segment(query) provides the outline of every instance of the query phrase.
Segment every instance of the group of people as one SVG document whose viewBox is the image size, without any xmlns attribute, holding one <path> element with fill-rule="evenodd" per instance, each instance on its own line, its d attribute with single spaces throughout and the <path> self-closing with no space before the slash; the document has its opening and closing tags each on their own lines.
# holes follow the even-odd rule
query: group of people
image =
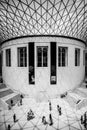
<svg viewBox="0 0 87 130">
<path fill-rule="evenodd" d="M 13 99 L 12 98 L 10 101 L 10 105 L 8 107 L 9 111 L 14 105 Z M 18 107 L 20 105 L 22 105 L 22 103 L 23 95 L 21 93 L 20 98 L 20 99 L 18 103 Z M 16 114 L 14 112 L 13 117 L 14 124 L 16 122 L 17 122 Z M 12 129 L 11 128 L 10 124 L 8 124 L 8 130 Z"/>
<path fill-rule="evenodd" d="M 42 122 L 45 126 L 46 124 L 53 125 L 53 121 L 51 112 L 52 110 L 52 106 L 50 100 L 49 103 L 49 112 L 50 110 L 49 119 L 49 123 L 46 121 L 46 117 L 44 115 L 42 118 Z M 59 113 L 60 116 L 62 114 L 61 109 L 62 108 L 58 105 L 57 104 L 57 109 Z"/>
<path fill-rule="evenodd" d="M 33 112 L 30 108 L 30 110 L 27 114 L 27 119 L 28 121 L 34 118 L 35 117 Z M 13 121 L 14 123 L 18 121 L 15 113 L 13 115 Z M 12 129 L 11 128 L 10 124 L 8 124 L 8 130 Z"/>
<path fill-rule="evenodd" d="M 18 121 L 16 117 L 16 116 L 15 112 L 13 115 L 13 119 L 14 123 Z M 8 126 L 8 130 L 11 130 L 11 127 L 9 123 Z"/>
<path fill-rule="evenodd" d="M 30 110 L 27 114 L 27 119 L 28 121 L 34 118 L 35 117 L 33 112 L 30 108 Z"/>
<path fill-rule="evenodd" d="M 22 105 L 22 103 L 23 95 L 21 93 L 20 98 L 17 103 L 18 106 Z M 13 99 L 10 100 L 10 105 L 8 107 L 9 110 L 13 107 L 15 103 L 14 104 Z"/>
<path fill-rule="evenodd" d="M 52 110 L 52 106 L 50 100 L 49 103 L 49 112 L 50 110 L 49 117 L 49 122 L 46 121 L 46 117 L 44 115 L 42 118 L 42 122 L 44 125 L 49 124 L 49 125 L 53 125 L 53 121 L 51 112 Z M 34 118 L 35 118 L 34 113 L 31 109 L 30 109 L 28 113 L 27 114 L 27 119 L 28 121 Z M 57 109 L 59 113 L 60 116 L 62 114 L 61 109 L 62 108 L 58 105 L 57 104 Z M 14 113 L 13 118 L 14 123 L 17 122 L 16 113 L 15 115 Z M 20 99 L 20 103 L 19 101 L 20 105 L 22 105 L 22 96 Z M 8 128 L 8 130 L 10 130 L 11 127 L 9 123 Z M 11 106 L 13 106 L 13 100 L 11 100 Z"/>
<path fill-rule="evenodd" d="M 42 118 L 42 122 L 45 126 L 46 124 L 53 125 L 53 121 L 51 113 L 52 107 L 50 100 L 49 102 L 49 112 L 50 110 L 49 119 L 49 123 L 46 121 L 46 117 L 44 115 Z"/>
<path fill-rule="evenodd" d="M 53 125 L 53 121 L 51 113 L 49 115 L 49 123 L 46 121 L 46 117 L 44 115 L 42 118 L 42 122 L 45 126 L 46 124 Z"/>
<path fill-rule="evenodd" d="M 57 104 L 57 109 L 59 113 L 60 116 L 62 114 L 61 109 L 62 108 L 58 105 Z"/>
<path fill-rule="evenodd" d="M 87 130 L 87 112 L 86 112 L 82 115 L 81 116 L 81 125 L 82 123 Z"/>
</svg>

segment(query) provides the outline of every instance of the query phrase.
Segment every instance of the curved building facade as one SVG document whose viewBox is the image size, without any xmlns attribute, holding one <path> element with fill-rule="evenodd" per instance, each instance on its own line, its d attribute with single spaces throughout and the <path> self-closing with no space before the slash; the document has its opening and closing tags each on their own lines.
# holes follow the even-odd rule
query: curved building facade
<svg viewBox="0 0 87 130">
<path fill-rule="evenodd" d="M 81 84 L 84 79 L 85 73 L 84 54 L 85 46 L 84 42 L 81 41 L 73 38 L 60 36 L 31 36 L 17 38 L 5 42 L 2 46 L 3 61 L 2 68 L 2 74 L 5 84 L 13 89 L 28 95 L 31 97 L 39 98 L 40 97 L 50 98 L 55 97 L 60 94 L 73 89 L 77 87 Z"/>
</svg>

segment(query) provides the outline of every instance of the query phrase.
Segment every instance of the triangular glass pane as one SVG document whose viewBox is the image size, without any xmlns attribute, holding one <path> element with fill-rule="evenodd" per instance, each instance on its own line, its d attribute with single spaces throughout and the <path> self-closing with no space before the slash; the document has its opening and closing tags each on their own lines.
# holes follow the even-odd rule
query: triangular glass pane
<svg viewBox="0 0 87 130">
<path fill-rule="evenodd" d="M 47 12 L 46 11 L 42 6 L 42 10 L 41 8 L 42 12 L 42 15 Z"/>
<path fill-rule="evenodd" d="M 34 1 L 32 1 L 32 3 L 30 5 L 31 9 L 35 10 L 34 9 Z"/>
<path fill-rule="evenodd" d="M 40 6 L 39 2 L 38 4 L 36 0 L 34 4 L 35 6 L 36 11 Z"/>
<path fill-rule="evenodd" d="M 52 4 L 49 0 L 48 5 L 48 11 L 51 7 L 52 9 Z"/>
<path fill-rule="evenodd" d="M 23 4 L 25 2 L 21 3 L 20 2 L 22 9 L 22 11 L 25 11 L 27 7 L 27 5 Z"/>
<path fill-rule="evenodd" d="M 42 4 L 45 10 L 47 9 L 47 5 L 48 1 L 44 0 L 46 1 Z"/>
</svg>

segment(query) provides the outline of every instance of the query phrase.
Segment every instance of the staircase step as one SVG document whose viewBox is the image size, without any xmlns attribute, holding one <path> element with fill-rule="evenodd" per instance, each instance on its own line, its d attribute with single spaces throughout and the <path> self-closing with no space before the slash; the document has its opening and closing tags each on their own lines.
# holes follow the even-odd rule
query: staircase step
<svg viewBox="0 0 87 130">
<path fill-rule="evenodd" d="M 83 97 L 86 98 L 87 96 L 87 89 L 83 88 L 79 88 L 75 90 L 74 93 L 78 94 L 78 95 Z"/>
<path fill-rule="evenodd" d="M 0 92 L 2 92 L 10 89 L 8 88 L 2 88 L 1 90 L 0 88 Z"/>
<path fill-rule="evenodd" d="M 2 83 L 0 83 L 0 89 L 6 88 L 6 85 Z"/>
<path fill-rule="evenodd" d="M 0 107 L 5 108 L 3 109 L 8 109 L 8 106 L 11 105 L 11 100 L 13 100 L 13 104 L 15 105 L 20 99 L 20 94 L 16 93 L 11 89 L 9 88 L 4 84 L 0 83 Z"/>
<path fill-rule="evenodd" d="M 0 99 L 0 109 L 8 109 L 8 105 L 4 100 Z"/>
<path fill-rule="evenodd" d="M 82 108 L 87 106 L 87 98 L 82 99 L 76 106 L 77 111 L 78 110 Z"/>
<path fill-rule="evenodd" d="M 1 103 L 0 107 L 1 105 L 4 109 L 8 109 L 8 106 L 12 105 L 11 104 L 11 100 L 13 100 L 13 104 L 15 105 L 20 99 L 20 94 L 14 93 L 11 94 L 6 96 L 5 96 L 1 98 L 0 99 L 0 105 Z"/>
<path fill-rule="evenodd" d="M 7 95 L 1 98 L 2 100 L 6 101 L 17 95 L 16 93 L 12 93 L 9 95 Z"/>
<path fill-rule="evenodd" d="M 5 101 L 8 105 L 11 105 L 11 102 L 9 101 L 13 100 L 13 104 L 15 105 L 20 99 L 20 94 L 16 94 L 14 95 Z"/>
<path fill-rule="evenodd" d="M 80 99 L 82 99 L 84 98 L 79 95 L 73 92 L 68 94 L 77 101 Z"/>
<path fill-rule="evenodd" d="M 0 98 L 4 97 L 10 94 L 15 93 L 10 89 L 7 90 L 2 92 L 0 92 Z"/>
</svg>

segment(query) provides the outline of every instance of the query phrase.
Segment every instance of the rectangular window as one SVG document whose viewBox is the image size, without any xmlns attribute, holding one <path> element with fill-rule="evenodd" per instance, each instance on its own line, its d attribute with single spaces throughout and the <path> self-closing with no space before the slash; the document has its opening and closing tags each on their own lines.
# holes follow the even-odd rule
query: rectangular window
<svg viewBox="0 0 87 130">
<path fill-rule="evenodd" d="M 75 66 L 80 66 L 80 49 L 76 48 L 75 49 Z"/>
<path fill-rule="evenodd" d="M 1 63 L 3 67 L 3 51 L 1 51 Z"/>
<path fill-rule="evenodd" d="M 0 76 L 2 76 L 2 61 L 3 51 L 1 51 L 0 56 Z"/>
<path fill-rule="evenodd" d="M 37 47 L 37 66 L 40 67 L 47 67 L 48 65 L 48 47 L 46 45 L 45 47 L 39 46 L 41 47 Z"/>
<path fill-rule="evenodd" d="M 83 65 L 85 65 L 85 50 L 83 50 Z"/>
<path fill-rule="evenodd" d="M 6 49 L 6 66 L 9 66 L 10 68 L 11 64 L 11 49 Z"/>
<path fill-rule="evenodd" d="M 58 66 L 61 67 L 59 66 L 63 67 L 61 66 L 67 66 L 68 64 L 68 48 L 66 47 L 58 47 Z"/>
<path fill-rule="evenodd" d="M 27 48 L 25 47 L 21 47 L 19 48 L 18 49 L 18 67 L 26 67 L 27 65 Z"/>
</svg>

